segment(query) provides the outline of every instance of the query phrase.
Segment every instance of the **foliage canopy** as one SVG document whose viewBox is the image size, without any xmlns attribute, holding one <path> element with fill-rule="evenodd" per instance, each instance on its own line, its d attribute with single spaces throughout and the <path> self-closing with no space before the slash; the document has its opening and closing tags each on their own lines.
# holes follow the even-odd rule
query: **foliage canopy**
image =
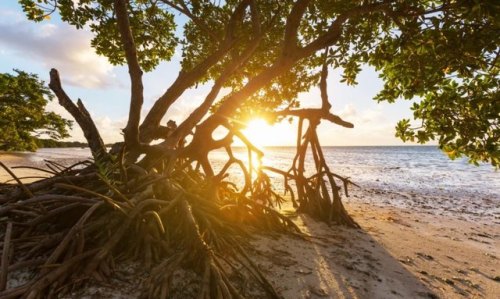
<svg viewBox="0 0 500 299">
<path fill-rule="evenodd" d="M 0 74 L 0 150 L 13 151 L 33 151 L 37 149 L 37 140 L 36 136 L 45 135 L 53 139 L 60 139 L 69 136 L 67 128 L 71 126 L 71 121 L 62 118 L 57 114 L 53 112 L 46 112 L 45 107 L 49 100 L 53 100 L 53 96 L 50 91 L 36 75 L 17 70 L 15 70 L 16 75 L 6 73 Z"/>
<path fill-rule="evenodd" d="M 214 84 L 229 88 L 233 91 L 217 103 L 209 103 L 214 113 L 226 111 L 233 117 L 275 110 L 279 107 L 298 107 L 296 99 L 299 92 L 306 91 L 319 82 L 319 67 L 323 60 L 321 50 L 328 47 L 327 60 L 330 67 L 343 69 L 343 82 L 354 84 L 363 64 L 374 66 L 384 81 L 384 87 L 376 97 L 376 101 L 416 100 L 412 108 L 415 120 L 422 123 L 416 128 L 411 125 L 415 122 L 405 119 L 398 123 L 395 134 L 405 141 L 409 140 L 423 143 L 437 139 L 441 147 L 452 157 L 467 155 L 472 162 L 489 161 L 495 165 L 499 164 L 499 61 L 499 5 L 497 1 L 474 1 L 464 0 L 424 1 L 420 0 L 400 1 L 236 1 L 126 0 L 131 33 L 136 45 L 137 58 L 142 70 L 151 71 L 160 61 L 171 59 L 175 49 L 180 47 L 182 55 L 180 78 L 189 76 L 171 85 L 180 90 L 159 99 L 141 127 L 143 137 L 156 127 L 171 103 L 188 87 L 211 80 Z M 89 26 L 94 34 L 92 45 L 113 64 L 124 64 L 126 60 L 126 49 L 120 45 L 120 36 L 113 1 L 108 0 L 90 1 L 59 0 L 55 3 L 63 20 L 79 28 Z M 46 0 L 19 0 L 30 19 L 40 21 L 52 10 L 35 5 L 52 3 Z M 244 99 L 226 109 L 219 109 L 226 99 L 232 98 L 251 84 L 259 85 L 243 95 Z M 263 75 L 278 64 L 285 65 L 284 69 L 267 76 Z"/>
</svg>

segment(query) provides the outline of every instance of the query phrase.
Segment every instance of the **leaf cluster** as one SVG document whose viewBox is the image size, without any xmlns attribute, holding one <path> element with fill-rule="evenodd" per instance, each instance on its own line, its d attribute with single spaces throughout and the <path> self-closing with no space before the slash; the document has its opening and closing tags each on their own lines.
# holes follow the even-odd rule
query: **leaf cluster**
<svg viewBox="0 0 500 299">
<path fill-rule="evenodd" d="M 49 90 L 44 84 L 36 75 L 27 73 L 19 70 L 15 70 L 15 75 L 6 73 L 0 74 L 0 150 L 4 150 L 9 151 L 13 150 L 22 151 L 24 150 L 33 151 L 37 149 L 37 136 L 45 135 L 53 139 L 61 139 L 69 136 L 67 128 L 71 126 L 71 121 L 65 119 L 53 112 L 45 112 L 45 106 L 53 97 Z"/>
<path fill-rule="evenodd" d="M 144 71 L 152 71 L 161 61 L 170 59 L 174 53 L 178 41 L 175 35 L 176 25 L 174 21 L 174 15 L 170 12 L 160 8 L 156 1 L 138 0 L 129 2 L 128 7 L 130 12 L 129 17 L 132 32 L 135 42 L 138 46 L 137 52 L 139 61 Z M 59 14 L 62 20 L 74 26 L 78 29 L 82 29 L 87 26 L 94 35 L 90 43 L 97 53 L 108 58 L 109 62 L 114 65 L 123 65 L 125 61 L 125 53 L 122 48 L 118 31 L 116 18 L 113 7 L 114 0 L 101 0 L 97 1 L 87 0 L 74 1 L 70 0 L 58 0 L 52 4 Z M 46 15 L 46 10 L 42 9 L 53 1 L 41 0 L 19 0 L 28 18 L 35 21 L 42 21 Z"/>
</svg>

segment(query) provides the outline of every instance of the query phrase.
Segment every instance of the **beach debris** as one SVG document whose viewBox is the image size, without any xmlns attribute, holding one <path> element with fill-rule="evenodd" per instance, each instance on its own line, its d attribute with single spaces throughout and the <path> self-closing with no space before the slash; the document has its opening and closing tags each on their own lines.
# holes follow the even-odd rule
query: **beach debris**
<svg viewBox="0 0 500 299">
<path fill-rule="evenodd" d="M 444 282 L 450 285 L 454 285 L 455 284 L 453 280 L 449 278 L 444 279 Z"/>
<path fill-rule="evenodd" d="M 401 259 L 399 259 L 399 261 L 405 264 L 409 265 L 413 265 L 414 263 L 414 261 L 411 257 L 407 256 L 405 258 Z"/>
<path fill-rule="evenodd" d="M 313 294 L 320 297 L 327 297 L 329 296 L 328 292 L 323 289 L 323 288 L 315 286 L 309 285 L 309 286 L 308 290 Z"/>
<path fill-rule="evenodd" d="M 306 275 L 312 274 L 312 271 L 311 270 L 307 270 L 299 269 L 300 270 L 296 270 L 295 273 L 299 274 Z"/>
<path fill-rule="evenodd" d="M 418 252 L 415 254 L 421 258 L 431 261 L 434 260 L 434 257 L 430 255 L 424 253 Z"/>
</svg>

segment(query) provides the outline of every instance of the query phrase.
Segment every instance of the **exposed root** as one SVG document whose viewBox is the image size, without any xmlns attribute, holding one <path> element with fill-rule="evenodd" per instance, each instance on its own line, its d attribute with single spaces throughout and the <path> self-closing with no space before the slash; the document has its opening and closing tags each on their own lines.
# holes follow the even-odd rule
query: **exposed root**
<svg viewBox="0 0 500 299">
<path fill-rule="evenodd" d="M 90 279 L 104 280 L 112 275 L 115 263 L 140 262 L 151 270 L 149 279 L 144 282 L 144 298 L 168 298 L 175 286 L 171 285 L 173 273 L 181 269 L 195 271 L 200 278 L 199 298 L 241 298 L 241 288 L 233 283 L 230 277 L 235 269 L 243 269 L 247 279 L 254 279 L 270 297 L 278 297 L 276 292 L 255 266 L 249 263 L 240 244 L 245 244 L 250 233 L 263 230 L 286 232 L 299 232 L 298 228 L 288 219 L 273 209 L 235 191 L 232 185 L 217 183 L 185 164 L 182 168 L 175 168 L 175 177 L 156 171 L 143 172 L 137 170 L 138 166 L 126 167 L 128 181 L 123 181 L 123 168 L 110 165 L 105 173 L 99 172 L 100 168 L 93 165 L 76 172 L 56 167 L 59 180 L 50 179 L 17 187 L 5 186 L 0 189 L 0 193 L 9 199 L 0 208 L 0 226 L 3 232 L 9 225 L 2 248 L 12 253 L 1 268 L 11 271 L 28 270 L 34 273 L 34 277 L 23 285 L 0 291 L 0 297 L 13 298 L 19 297 L 36 298 L 52 297 L 70 290 L 75 283 L 81 283 Z M 31 194 L 24 192 L 20 195 L 17 188 L 32 190 Z M 224 261 L 219 256 L 233 257 Z M 92 178 L 83 181 L 80 177 Z"/>
<path fill-rule="evenodd" d="M 273 232 L 301 234 L 295 223 L 275 209 L 286 200 L 273 189 L 266 171 L 274 172 L 283 176 L 285 189 L 290 195 L 295 208 L 325 222 L 357 227 L 357 223 L 348 215 L 342 203 L 337 182 L 341 180 L 347 196 L 348 179 L 331 172 L 325 160 L 316 132 L 320 119 L 326 119 L 348 127 L 352 125 L 331 114 L 326 95 L 326 67 L 322 75 L 322 109 L 287 110 L 277 114 L 298 116 L 297 152 L 290 169 L 283 171 L 260 164 L 263 153 L 250 142 L 238 128 L 226 121 L 222 124 L 230 131 L 224 139 L 195 143 L 185 150 L 180 142 L 178 148 L 148 155 L 141 161 L 131 158 L 139 151 L 127 151 L 124 145 L 110 153 L 102 152 L 103 144 L 95 127 L 84 107 L 72 105 L 61 89 L 60 96 L 90 135 L 89 141 L 95 162 L 85 161 L 66 168 L 58 163 L 47 161 L 44 171 L 54 176 L 29 184 L 23 184 L 10 169 L 0 162 L 0 167 L 4 168 L 18 185 L 0 185 L 0 225 L 3 250 L 0 281 L 0 298 L 50 298 L 69 291 L 74 286 L 91 279 L 100 281 L 110 277 L 117 263 L 138 262 L 150 271 L 149 278 L 143 282 L 143 298 L 170 298 L 175 290 L 173 279 L 174 273 L 183 270 L 194 272 L 198 278 L 198 298 L 241 298 L 245 291 L 234 282 L 234 277 L 253 280 L 269 298 L 281 298 L 277 292 L 244 251 L 251 234 L 257 232 Z M 229 158 L 219 173 L 215 175 L 207 153 L 217 148 L 225 148 Z M 35 275 L 23 285 L 6 289 L 7 273 L 26 269 Z M 239 138 L 248 148 L 248 165 L 233 156 L 231 145 L 233 136 Z M 231 182 L 226 180 L 228 170 L 234 163 L 240 168 L 244 179 L 244 186 L 241 191 Z M 306 152 L 310 149 L 314 160 L 315 174 L 306 178 Z M 53 71 L 51 84 L 60 88 L 57 73 Z M 308 127 L 303 135 L 304 120 L 308 120 Z"/>
</svg>

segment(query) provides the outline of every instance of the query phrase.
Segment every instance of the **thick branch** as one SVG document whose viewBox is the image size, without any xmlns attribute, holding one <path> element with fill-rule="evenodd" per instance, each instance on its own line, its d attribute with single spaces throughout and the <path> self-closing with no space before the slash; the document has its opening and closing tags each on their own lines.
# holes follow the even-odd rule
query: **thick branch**
<svg viewBox="0 0 500 299">
<path fill-rule="evenodd" d="M 322 69 L 320 83 L 319 85 L 321 94 L 321 98 L 322 102 L 321 109 L 325 111 L 329 111 L 331 108 L 331 104 L 329 103 L 327 89 L 328 65 L 327 60 L 327 58 L 326 60 L 328 53 L 328 47 L 325 52 L 325 60 Z"/>
<path fill-rule="evenodd" d="M 242 103 L 242 102 L 279 75 L 290 69 L 295 61 L 287 59 L 279 59 L 279 60 L 249 81 L 244 87 L 225 100 L 216 112 L 201 124 L 200 126 L 205 126 L 214 129 L 225 119 L 233 113 Z"/>
<path fill-rule="evenodd" d="M 296 54 L 300 52 L 297 43 L 297 39 L 298 29 L 300 22 L 310 0 L 300 0 L 295 3 L 287 20 L 285 32 L 284 41 L 282 48 L 282 55 L 269 67 L 256 76 L 240 90 L 236 92 L 222 104 L 216 112 L 199 126 L 205 127 L 203 130 L 215 129 L 221 122 L 224 119 L 237 109 L 243 101 L 268 83 L 274 78 L 288 70 L 300 59 Z"/>
<path fill-rule="evenodd" d="M 143 94 L 142 71 L 139 64 L 136 48 L 129 21 L 128 15 L 127 4 L 126 0 L 115 0 L 114 4 L 117 22 L 122 44 L 124 49 L 131 82 L 131 95 L 129 115 L 127 126 L 124 130 L 125 138 L 125 142 L 129 147 L 133 147 L 139 144 L 139 124 L 141 111 L 143 103 Z"/>
<path fill-rule="evenodd" d="M 106 155 L 106 149 L 98 131 L 90 115 L 83 105 L 83 103 L 78 99 L 78 106 L 73 103 L 72 101 L 62 88 L 60 78 L 57 69 L 51 69 L 50 74 L 50 80 L 49 87 L 56 95 L 60 105 L 64 107 L 73 117 L 77 122 L 82 130 L 91 150 L 92 154 L 95 159 L 102 158 Z"/>
<path fill-rule="evenodd" d="M 314 53 L 319 50 L 330 46 L 334 44 L 341 36 L 344 23 L 349 19 L 363 14 L 383 11 L 388 7 L 389 2 L 378 2 L 380 3 L 375 3 L 358 6 L 339 15 L 331 25 L 328 31 L 306 46 L 300 49 L 300 58 L 306 57 Z"/>
<path fill-rule="evenodd" d="M 155 103 L 145 118 L 140 128 L 141 134 L 141 141 L 148 142 L 152 140 L 154 135 L 154 131 L 158 128 L 162 118 L 173 103 L 183 94 L 185 90 L 191 86 L 200 78 L 205 75 L 207 70 L 214 65 L 226 54 L 230 47 L 222 47 L 215 52 L 191 70 L 188 72 L 181 71 L 175 81 Z"/>
<path fill-rule="evenodd" d="M 250 5 L 251 16 L 253 33 L 255 38 L 261 34 L 261 29 L 260 12 L 258 8 L 255 0 L 251 0 Z"/>
<path fill-rule="evenodd" d="M 141 125 L 141 139 L 146 142 L 150 141 L 152 132 L 158 127 L 163 117 L 169 108 L 182 94 L 185 90 L 191 86 L 198 80 L 206 74 L 207 70 L 220 61 L 228 52 L 233 46 L 235 42 L 234 35 L 234 31 L 237 21 L 242 21 L 246 7 L 250 4 L 251 1 L 245 0 L 240 3 L 235 9 L 226 27 L 226 35 L 224 40 L 219 47 L 219 48 L 191 70 L 187 72 L 181 71 L 175 82 L 171 86 L 155 103 Z"/>
<path fill-rule="evenodd" d="M 327 110 L 310 108 L 311 109 L 303 109 L 291 110 L 287 109 L 273 113 L 273 115 L 278 116 L 294 116 L 311 120 L 319 120 L 323 119 L 344 127 L 349 128 L 353 128 L 354 126 L 353 124 L 344 120 L 338 116 L 331 113 Z"/>
<path fill-rule="evenodd" d="M 284 38 L 283 49 L 283 56 L 287 56 L 289 53 L 294 52 L 298 49 L 298 45 L 297 41 L 298 37 L 298 29 L 303 16 L 307 7 L 311 0 L 298 0 L 294 5 L 287 19 Z"/>
<path fill-rule="evenodd" d="M 208 112 L 220 91 L 223 85 L 229 78 L 232 75 L 250 58 L 257 48 L 263 36 L 258 36 L 256 40 L 252 40 L 249 47 L 238 57 L 234 58 L 224 70 L 220 76 L 215 82 L 214 85 L 202 104 L 192 112 L 189 116 L 178 128 L 174 133 L 172 137 L 173 141 L 169 143 L 176 143 L 192 131 L 194 127 Z"/>
<path fill-rule="evenodd" d="M 241 22 L 245 14 L 245 9 L 246 11 L 247 6 L 249 6 L 251 2 L 250 0 L 244 0 L 239 3 L 239 4 L 234 10 L 233 14 L 232 14 L 226 28 L 225 42 L 230 41 L 234 39 L 235 37 L 235 30 L 237 26 L 237 24 Z"/>
<path fill-rule="evenodd" d="M 263 71 L 255 77 L 246 85 L 223 103 L 215 113 L 200 125 L 205 127 L 215 129 L 222 119 L 226 117 L 236 110 L 242 103 L 247 98 L 278 76 L 291 69 L 296 62 L 303 58 L 311 55 L 318 50 L 326 48 L 336 42 L 341 35 L 343 24 L 350 18 L 366 13 L 371 13 L 383 10 L 389 3 L 386 2 L 364 5 L 354 8 L 338 16 L 331 26 L 328 32 L 318 38 L 303 48 L 298 48 L 295 41 L 300 20 L 307 7 L 308 0 L 299 0 L 294 6 L 287 21 L 284 46 L 287 50 L 283 49 L 284 54 L 275 61 L 273 65 Z M 351 127 L 352 124 L 345 122 L 336 116 L 332 114 L 332 116 L 326 116 L 328 120 L 346 127 Z"/>
</svg>

